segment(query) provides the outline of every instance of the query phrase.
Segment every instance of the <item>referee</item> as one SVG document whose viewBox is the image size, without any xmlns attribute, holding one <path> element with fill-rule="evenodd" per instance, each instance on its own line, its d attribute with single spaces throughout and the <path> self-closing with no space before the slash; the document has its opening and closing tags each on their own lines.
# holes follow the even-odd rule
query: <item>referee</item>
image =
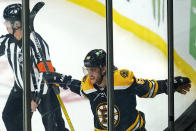
<svg viewBox="0 0 196 131">
<path fill-rule="evenodd" d="M 5 20 L 4 23 L 9 33 L 0 37 L 0 56 L 5 55 L 7 58 L 9 64 L 12 68 L 15 80 L 14 85 L 10 93 L 2 114 L 2 118 L 6 127 L 7 131 L 23 131 L 23 78 L 22 74 L 23 68 L 22 42 L 21 16 L 21 11 L 22 9 L 21 4 L 11 4 L 4 9 L 3 16 Z M 65 131 L 69 130 L 65 127 L 64 121 L 62 117 L 60 106 L 57 98 L 52 89 L 48 87 L 44 81 L 44 73 L 45 71 L 44 64 L 40 56 L 37 48 L 33 38 L 30 35 L 30 47 L 31 69 L 31 90 L 32 94 L 31 107 L 32 112 L 36 111 L 37 108 L 42 117 L 42 121 L 44 125 L 46 131 Z M 35 37 L 37 37 L 41 45 L 42 50 L 48 65 L 50 72 L 55 72 L 53 67 L 50 59 L 49 48 L 47 44 L 37 32 Z"/>
</svg>

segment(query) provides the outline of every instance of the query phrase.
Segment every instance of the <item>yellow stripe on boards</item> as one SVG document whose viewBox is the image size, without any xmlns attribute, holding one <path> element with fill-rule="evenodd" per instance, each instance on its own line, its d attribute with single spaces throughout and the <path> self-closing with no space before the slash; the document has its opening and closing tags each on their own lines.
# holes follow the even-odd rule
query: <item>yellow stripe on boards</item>
<svg viewBox="0 0 196 131">
<path fill-rule="evenodd" d="M 150 44 L 154 46 L 163 52 L 163 53 L 167 58 L 167 45 L 165 41 L 157 34 L 153 32 L 147 28 L 143 26 L 142 26 L 128 18 L 119 14 L 114 8 L 113 10 L 113 14 L 114 22 L 122 28 L 130 32 L 131 32 L 141 39 L 144 40 Z M 71 2 L 86 8 L 98 14 L 103 17 L 105 17 L 105 5 L 104 5 L 96 0 L 65 0 Z M 175 61 L 174 62 L 180 71 L 181 71 L 187 76 L 190 78 L 191 78 L 192 84 L 193 82 L 196 86 L 196 71 L 186 62 L 180 57 L 176 51 L 174 51 L 174 57 Z"/>
<path fill-rule="evenodd" d="M 191 78 L 192 83 L 195 85 L 196 85 L 196 73 L 194 69 L 180 57 L 176 52 L 177 51 L 174 51 L 174 55 L 175 61 L 176 66 L 187 76 L 190 78 Z"/>
<path fill-rule="evenodd" d="M 105 5 L 102 4 L 96 0 L 64 0 L 67 1 L 77 4 L 90 10 L 93 11 L 101 16 L 105 17 L 106 16 L 105 9 Z"/>
</svg>

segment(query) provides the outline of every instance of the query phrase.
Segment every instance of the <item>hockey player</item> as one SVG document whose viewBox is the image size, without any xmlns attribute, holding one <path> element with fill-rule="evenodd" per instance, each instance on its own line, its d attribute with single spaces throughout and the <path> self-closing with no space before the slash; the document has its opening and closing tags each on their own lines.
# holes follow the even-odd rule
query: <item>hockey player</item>
<svg viewBox="0 0 196 131">
<path fill-rule="evenodd" d="M 145 120 L 144 113 L 136 109 L 136 95 L 143 98 L 152 98 L 159 94 L 163 93 L 167 93 L 167 80 L 158 80 L 138 79 L 135 77 L 132 71 L 125 69 L 118 69 L 114 68 L 114 93 L 115 97 L 114 104 L 114 125 L 116 131 L 146 131 L 145 126 Z M 84 60 L 84 65 L 88 74 L 82 78 L 81 82 L 77 80 L 70 80 L 70 76 L 63 75 L 58 73 L 51 73 L 46 75 L 47 79 L 51 82 L 55 82 L 60 84 L 64 89 L 69 88 L 74 92 L 89 99 L 91 107 L 94 117 L 94 126 L 96 131 L 107 131 L 107 103 L 106 70 L 106 52 L 101 49 L 97 49 L 90 51 L 87 55 Z M 178 76 L 180 77 L 175 77 L 174 86 L 174 91 L 178 91 L 179 93 L 186 94 L 189 90 L 191 86 L 191 83 L 188 77 L 182 77 Z"/>
<path fill-rule="evenodd" d="M 0 37 L 0 56 L 6 55 L 8 61 L 13 71 L 15 80 L 14 85 L 10 93 L 2 114 L 2 118 L 6 127 L 7 131 L 23 131 L 23 78 L 22 74 L 23 70 L 22 42 L 21 16 L 22 10 L 21 4 L 11 4 L 4 9 L 3 16 L 5 20 L 5 25 L 9 34 L 4 35 Z M 32 112 L 36 111 L 36 108 L 40 112 L 44 126 L 46 131 L 69 131 L 65 127 L 64 119 L 63 120 L 59 103 L 52 89 L 48 87 L 44 80 L 44 75 L 45 69 L 43 65 L 42 58 L 39 57 L 38 50 L 35 43 L 33 38 L 30 38 L 30 47 L 31 69 L 31 89 L 32 93 L 31 108 Z M 49 48 L 47 44 L 37 32 L 36 36 L 41 44 L 45 58 L 47 61 L 50 71 L 54 71 L 52 64 L 50 59 Z"/>
</svg>

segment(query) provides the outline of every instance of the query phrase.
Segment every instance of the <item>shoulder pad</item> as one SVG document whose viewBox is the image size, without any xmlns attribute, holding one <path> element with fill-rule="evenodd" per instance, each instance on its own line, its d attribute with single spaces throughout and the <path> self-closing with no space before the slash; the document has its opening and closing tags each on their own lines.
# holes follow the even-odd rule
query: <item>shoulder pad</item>
<svg viewBox="0 0 196 131">
<path fill-rule="evenodd" d="M 114 73 L 114 88 L 117 90 L 126 89 L 132 85 L 134 81 L 134 76 L 133 72 L 126 69 L 119 69 L 121 70 L 116 70 Z"/>
<path fill-rule="evenodd" d="M 83 92 L 87 94 L 94 92 L 95 90 L 96 92 L 96 90 L 90 81 L 89 75 L 88 77 L 87 75 L 83 77 L 81 83 L 81 90 L 85 91 Z"/>
</svg>

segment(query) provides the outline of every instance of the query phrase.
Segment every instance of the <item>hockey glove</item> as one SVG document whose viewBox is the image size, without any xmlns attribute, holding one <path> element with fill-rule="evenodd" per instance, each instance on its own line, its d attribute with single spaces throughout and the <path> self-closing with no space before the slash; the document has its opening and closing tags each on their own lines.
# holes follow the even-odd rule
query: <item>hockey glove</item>
<svg viewBox="0 0 196 131">
<path fill-rule="evenodd" d="M 173 82 L 174 91 L 176 91 L 182 94 L 186 94 L 189 90 L 190 91 L 191 86 L 191 82 L 189 78 L 185 77 L 177 76 L 178 77 L 174 77 L 174 84 Z M 168 85 L 168 80 L 166 80 L 166 85 Z"/>
<path fill-rule="evenodd" d="M 44 78 L 45 76 L 46 81 L 50 84 L 56 84 L 54 83 L 58 84 L 65 89 L 67 89 L 67 84 L 70 83 L 72 77 L 70 76 L 64 75 L 59 73 L 53 72 L 48 72 L 50 73 L 45 73 Z"/>
<path fill-rule="evenodd" d="M 174 80 L 174 86 L 175 90 L 182 94 L 186 94 L 189 90 L 190 91 L 191 86 L 191 82 L 189 78 L 188 77 L 184 77 L 178 76 L 179 77 L 175 77 Z"/>
<path fill-rule="evenodd" d="M 67 87 L 70 88 L 71 91 L 75 93 L 80 95 L 80 93 L 81 81 L 74 79 L 72 79 L 71 82 L 68 82 Z"/>
</svg>

